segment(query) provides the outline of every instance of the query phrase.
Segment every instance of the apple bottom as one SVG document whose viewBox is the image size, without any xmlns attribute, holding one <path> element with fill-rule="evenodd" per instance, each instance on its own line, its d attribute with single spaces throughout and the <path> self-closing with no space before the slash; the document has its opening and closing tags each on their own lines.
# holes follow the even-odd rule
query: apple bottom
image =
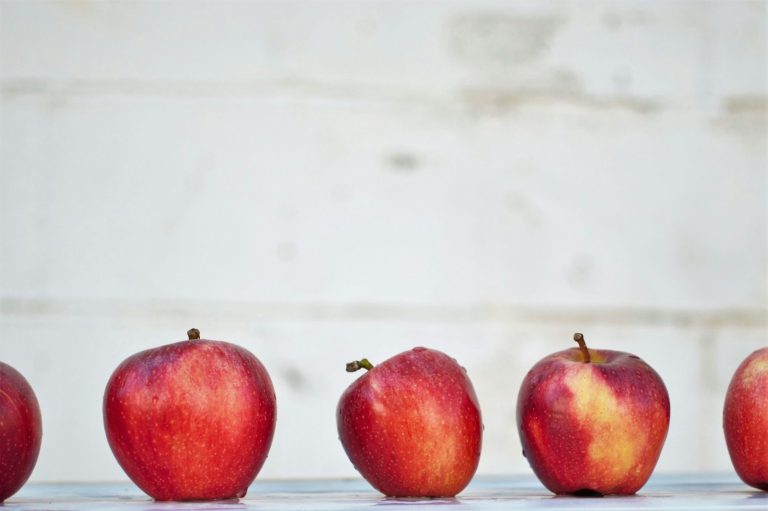
<svg viewBox="0 0 768 511">
<path fill-rule="evenodd" d="M 405 498 L 426 498 L 453 497 L 466 487 L 477 468 L 481 446 L 482 423 L 477 409 L 466 400 L 468 409 L 456 414 L 443 415 L 444 403 L 422 395 L 418 404 L 403 406 L 397 414 L 382 414 L 377 404 L 370 407 L 350 405 L 340 419 L 340 435 L 345 450 L 356 468 L 367 481 L 380 492 L 390 497 Z"/>
<path fill-rule="evenodd" d="M 220 431 L 218 435 L 204 436 L 203 432 L 206 427 L 213 433 L 219 429 L 219 424 L 200 424 L 199 434 L 192 437 L 165 431 L 158 427 L 136 428 L 143 430 L 149 443 L 141 442 L 142 438 L 128 436 L 119 440 L 112 437 L 112 445 L 118 462 L 132 481 L 143 491 L 157 501 L 198 501 L 239 499 L 245 496 L 248 488 L 260 470 L 266 458 L 265 445 L 270 437 L 268 432 L 260 435 L 251 428 L 239 434 L 230 433 L 230 437 Z"/>
<path fill-rule="evenodd" d="M 463 446 L 451 448 L 448 444 L 454 443 L 451 438 L 441 444 L 437 442 L 428 442 L 410 449 L 405 446 L 396 449 L 382 450 L 366 459 L 361 456 L 350 456 L 361 475 L 376 489 L 388 497 L 401 498 L 445 498 L 454 497 L 466 487 L 476 470 L 476 453 Z"/>
<path fill-rule="evenodd" d="M 26 411 L 27 405 L 17 399 L 11 400 L 8 394 L 0 386 L 0 504 L 19 490 L 31 475 L 38 456 L 40 445 L 40 431 L 39 420 L 36 424 L 27 418 L 32 415 Z"/>
<path fill-rule="evenodd" d="M 764 427 L 755 427 L 755 422 L 745 421 L 739 423 L 739 417 L 734 412 L 734 417 L 729 417 L 732 421 L 726 424 L 726 441 L 730 457 L 737 475 L 745 484 L 764 491 L 768 491 L 768 430 Z M 749 409 L 751 404 L 744 403 L 744 408 Z"/>
<path fill-rule="evenodd" d="M 173 493 L 167 493 L 167 490 L 162 489 L 158 489 L 155 485 L 146 483 L 136 479 L 131 480 L 144 492 L 157 502 L 199 502 L 222 501 L 236 501 L 246 496 L 248 487 L 235 489 L 224 487 L 210 487 L 203 490 L 191 490 L 184 488 L 177 490 L 173 490 Z"/>
<path fill-rule="evenodd" d="M 646 454 L 634 446 L 629 445 L 624 441 L 616 442 L 606 439 L 595 442 L 587 432 L 572 433 L 568 435 L 567 446 L 557 441 L 551 441 L 552 448 L 529 448 L 524 452 L 537 476 L 548 490 L 559 495 L 595 496 L 600 495 L 632 495 L 642 488 L 649 478 L 655 465 L 656 459 L 652 452 L 648 453 L 647 461 L 642 461 Z M 531 423 L 531 431 L 546 439 L 547 434 L 534 419 Z M 601 442 L 605 442 L 602 447 L 597 447 Z"/>
<path fill-rule="evenodd" d="M 763 491 L 764 491 L 768 492 L 768 482 L 748 481 L 744 480 L 744 478 L 741 479 L 747 484 Z"/>
</svg>

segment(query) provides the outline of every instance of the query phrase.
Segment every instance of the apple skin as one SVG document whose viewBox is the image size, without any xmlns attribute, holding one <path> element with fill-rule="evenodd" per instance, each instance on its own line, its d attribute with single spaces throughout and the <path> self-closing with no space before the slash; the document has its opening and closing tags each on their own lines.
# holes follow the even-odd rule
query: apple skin
<svg viewBox="0 0 768 511">
<path fill-rule="evenodd" d="M 745 483 L 768 492 L 768 347 L 754 352 L 742 362 L 736 371 L 727 390 L 724 407 L 723 418 L 724 432 L 729 453 L 736 472 Z"/>
<path fill-rule="evenodd" d="M 18 491 L 24 484 L 32 473 L 39 455 L 42 437 L 42 420 L 39 405 L 33 390 L 25 378 L 17 371 L 7 364 L 0 362 L 0 504 Z"/>
<path fill-rule="evenodd" d="M 225 342 L 200 339 L 178 342 L 135 354 L 120 364 L 108 382 L 103 400 L 104 423 L 109 444 L 118 462 L 133 482 L 157 501 L 221 500 L 243 497 L 265 461 L 273 438 L 276 419 L 276 398 L 269 375 L 257 358 L 244 348 Z"/>
<path fill-rule="evenodd" d="M 517 422 L 524 455 L 535 473 L 547 489 L 556 494 L 576 494 L 627 495 L 636 493 L 648 480 L 657 462 L 668 431 L 670 408 L 668 393 L 660 377 L 650 366 L 634 355 L 610 350 L 589 350 L 592 361 L 585 364 L 582 351 L 576 348 L 551 354 L 536 364 L 525 377 L 519 394 L 517 406 Z"/>
<path fill-rule="evenodd" d="M 395 356 L 376 366 L 351 384 L 342 395 L 337 410 L 337 423 L 340 441 L 353 465 L 374 488 L 390 497 L 453 497 L 467 486 L 477 469 L 481 450 L 483 428 L 480 408 L 473 386 L 464 369 L 454 359 L 439 351 L 418 347 Z"/>
</svg>

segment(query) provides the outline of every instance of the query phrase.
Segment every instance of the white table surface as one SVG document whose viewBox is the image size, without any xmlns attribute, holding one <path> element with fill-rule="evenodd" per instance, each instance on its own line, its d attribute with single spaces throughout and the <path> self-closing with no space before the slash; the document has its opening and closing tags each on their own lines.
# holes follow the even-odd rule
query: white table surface
<svg viewBox="0 0 768 511">
<path fill-rule="evenodd" d="M 439 509 L 443 511 L 533 509 L 560 509 L 573 511 L 590 509 L 613 510 L 648 509 L 652 510 L 753 509 L 768 510 L 768 493 L 749 488 L 731 474 L 707 475 L 656 475 L 636 496 L 595 498 L 583 497 L 556 497 L 546 491 L 533 476 L 487 477 L 476 478 L 468 488 L 455 499 L 410 500 L 385 498 L 373 490 L 362 480 L 314 480 L 256 481 L 250 488 L 247 496 L 239 501 L 224 501 L 201 503 L 156 503 L 130 483 L 102 483 L 28 484 L 17 494 L 6 501 L 4 509 L 21 511 L 120 510 L 132 511 L 217 510 L 237 511 L 242 510 L 346 510 L 383 508 L 397 511 L 416 510 L 424 511 Z"/>
</svg>

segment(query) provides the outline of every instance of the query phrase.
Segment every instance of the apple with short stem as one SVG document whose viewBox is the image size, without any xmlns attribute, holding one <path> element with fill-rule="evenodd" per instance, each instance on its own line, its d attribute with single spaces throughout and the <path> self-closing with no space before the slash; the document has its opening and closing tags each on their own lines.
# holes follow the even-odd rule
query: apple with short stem
<svg viewBox="0 0 768 511">
<path fill-rule="evenodd" d="M 337 423 L 340 440 L 350 460 L 360 473 L 375 488 L 390 497 L 453 497 L 466 487 L 476 471 L 480 457 L 483 429 L 479 404 L 470 380 L 465 371 L 454 359 L 439 351 L 419 347 L 395 356 L 374 367 L 367 359 L 349 363 L 346 370 L 350 372 L 365 369 L 366 373 L 351 384 L 342 395 L 337 408 Z"/>
<path fill-rule="evenodd" d="M 268 454 L 275 428 L 276 402 L 273 387 L 266 369 L 254 355 L 242 347 L 225 342 L 201 339 L 197 328 L 188 331 L 189 340 L 162 346 L 135 354 L 120 364 L 107 384 L 103 405 L 105 429 L 110 446 L 118 462 L 135 484 L 156 500 L 165 501 L 215 500 L 241 498 L 261 468 Z"/>
</svg>

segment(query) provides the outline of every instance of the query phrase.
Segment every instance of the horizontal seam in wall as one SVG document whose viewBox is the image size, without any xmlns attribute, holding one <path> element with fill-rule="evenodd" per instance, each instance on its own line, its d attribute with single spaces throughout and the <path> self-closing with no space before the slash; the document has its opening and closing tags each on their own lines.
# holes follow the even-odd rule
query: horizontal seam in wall
<svg viewBox="0 0 768 511">
<path fill-rule="evenodd" d="M 413 305 L 373 303 L 332 304 L 326 303 L 216 303 L 165 301 L 68 300 L 34 300 L 5 298 L 0 300 L 0 317 L 54 317 L 58 316 L 169 319 L 193 316 L 227 318 L 235 321 L 266 320 L 289 321 L 383 321 L 461 323 L 492 323 L 513 324 L 517 323 L 586 325 L 591 324 L 634 325 L 717 328 L 721 327 L 768 328 L 768 309 L 728 308 L 713 310 L 684 310 L 644 308 L 615 308 L 539 307 L 492 304 L 456 305 Z"/>
<path fill-rule="evenodd" d="M 421 105 L 461 104 L 481 110 L 497 110 L 510 109 L 528 104 L 560 103 L 589 109 L 606 110 L 622 110 L 645 114 L 663 110 L 662 104 L 652 98 L 622 95 L 597 95 L 577 90 L 562 89 L 473 86 L 469 87 L 457 86 L 445 89 L 443 100 L 435 96 L 435 91 L 412 89 L 400 86 L 365 84 L 349 84 L 296 79 L 280 80 L 211 82 L 188 80 L 73 80 L 61 81 L 17 78 L 0 80 L 0 91 L 6 99 L 30 96 L 77 97 L 81 96 L 180 97 L 261 97 L 287 95 L 363 101 L 409 103 Z"/>
</svg>

